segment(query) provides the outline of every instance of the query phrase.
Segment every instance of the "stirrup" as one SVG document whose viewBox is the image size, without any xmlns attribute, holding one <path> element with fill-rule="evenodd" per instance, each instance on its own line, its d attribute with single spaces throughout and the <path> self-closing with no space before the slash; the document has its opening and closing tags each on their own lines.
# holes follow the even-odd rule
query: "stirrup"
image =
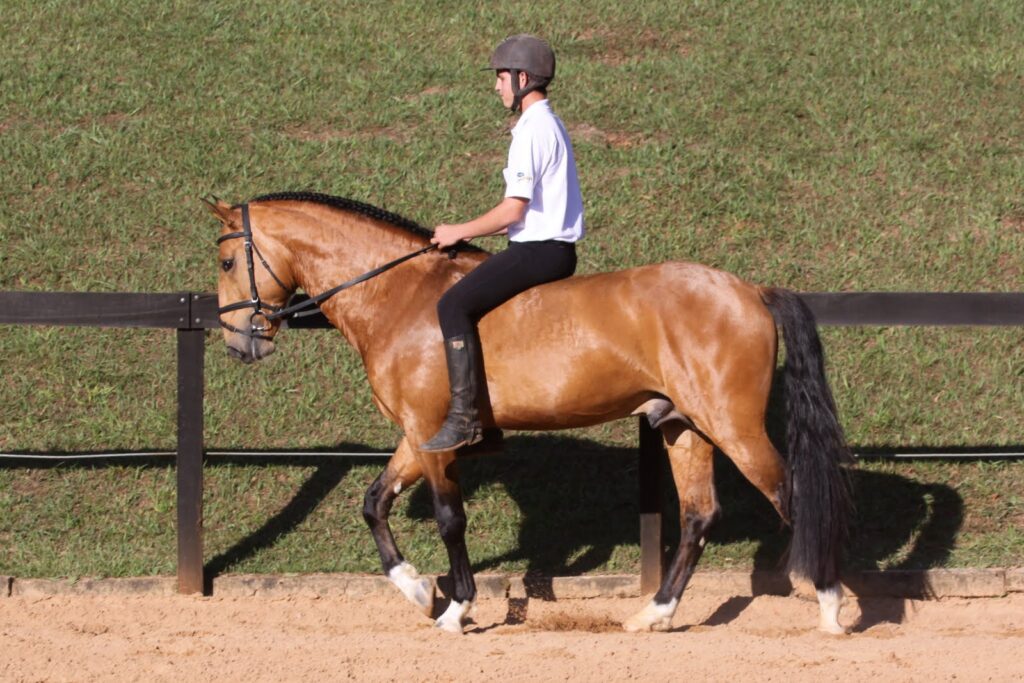
<svg viewBox="0 0 1024 683">
<path fill-rule="evenodd" d="M 482 440 L 479 442 L 470 446 L 461 447 L 457 455 L 469 457 L 495 454 L 503 451 L 504 443 L 504 435 L 502 429 L 495 427 L 485 427 L 482 432 Z"/>
<path fill-rule="evenodd" d="M 483 430 L 480 423 L 470 423 L 461 428 L 453 424 L 451 420 L 446 420 L 436 435 L 418 447 L 421 452 L 443 452 L 477 444 L 483 440 Z"/>
</svg>

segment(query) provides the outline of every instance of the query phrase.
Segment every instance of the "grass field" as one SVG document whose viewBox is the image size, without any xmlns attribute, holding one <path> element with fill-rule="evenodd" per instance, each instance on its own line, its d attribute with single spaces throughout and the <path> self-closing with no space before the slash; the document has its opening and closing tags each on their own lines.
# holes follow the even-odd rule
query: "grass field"
<svg viewBox="0 0 1024 683">
<path fill-rule="evenodd" d="M 609 447 L 589 440 L 522 436 L 510 439 L 506 455 L 465 461 L 461 469 L 467 500 L 469 552 L 476 569 L 562 575 L 590 572 L 637 572 L 639 565 L 635 454 L 628 449 Z M 5 512 L 0 541 L 6 555 L 2 571 L 23 576 L 70 576 L 172 574 L 175 570 L 175 472 L 170 463 L 3 470 L 0 506 Z M 205 547 L 208 572 L 268 572 L 379 571 L 379 558 L 360 515 L 363 494 L 383 466 L 379 459 L 215 462 L 205 470 Z M 869 463 L 858 468 L 853 477 L 858 508 L 846 565 L 852 568 L 1019 567 L 1024 539 L 1024 472 L 1018 463 Z M 721 458 L 717 476 L 724 517 L 713 530 L 700 566 L 721 568 L 778 567 L 787 539 L 771 507 Z M 423 571 L 446 572 L 447 556 L 435 529 L 430 498 L 420 485 L 396 503 L 391 522 L 402 550 Z M 668 515 L 666 541 L 674 544 L 673 518 Z"/>
<path fill-rule="evenodd" d="M 587 211 L 588 237 L 581 247 L 580 273 L 594 272 L 671 259 L 699 260 L 756 281 L 804 291 L 1019 291 L 1024 289 L 1024 121 L 1021 117 L 1024 19 L 1018 2 L 793 2 L 358 3 L 346 2 L 10 2 L 0 29 L 0 290 L 209 291 L 215 287 L 215 225 L 196 198 L 212 193 L 234 202 L 271 190 L 311 189 L 378 204 L 426 224 L 469 218 L 498 199 L 509 123 L 480 68 L 501 37 L 523 30 L 545 34 L 559 51 L 559 72 L 551 98 L 573 136 Z M 822 331 L 842 419 L 853 444 L 917 446 L 1020 445 L 1024 428 L 1024 331 L 1017 329 L 847 328 Z M 174 338 L 167 332 L 0 327 L 0 452 L 174 449 Z M 161 465 L 34 469 L 1 466 L 0 531 L 0 573 L 46 575 L 168 572 L 172 562 L 173 471 Z M 374 409 L 357 357 L 335 333 L 293 331 L 267 363 L 254 369 L 229 362 L 216 335 L 207 338 L 207 446 L 212 449 L 322 448 L 349 443 L 377 449 L 394 445 L 399 434 Z M 861 519 L 852 562 L 882 566 L 1024 564 L 1020 464 L 873 464 L 857 477 Z M 372 569 L 376 561 L 355 504 L 378 465 L 232 464 L 208 469 L 208 546 L 226 570 Z M 508 457 L 529 462 L 521 475 L 504 461 L 466 465 L 481 470 L 470 504 L 473 557 L 496 567 L 594 571 L 635 565 L 635 520 L 579 503 L 577 558 L 547 553 L 533 536 L 547 503 L 515 495 L 542 474 L 557 441 L 526 434 Z M 747 533 L 727 520 L 705 563 L 744 565 L 769 557 L 774 521 Z M 636 425 L 628 420 L 561 436 L 582 450 L 628 471 Z M 442 550 L 413 495 L 395 515 L 411 549 L 439 565 Z M 947 525 L 927 553 L 914 545 L 945 516 Z M 887 542 L 882 531 L 888 514 L 913 523 Z M 272 543 L 259 530 L 268 520 L 283 519 Z M 312 506 L 301 524 L 280 512 Z M 596 475 L 582 478 L 581 488 L 601 490 Z M 631 492 L 615 509 L 630 513 Z M 738 500 L 739 516 L 757 502 Z"/>
</svg>

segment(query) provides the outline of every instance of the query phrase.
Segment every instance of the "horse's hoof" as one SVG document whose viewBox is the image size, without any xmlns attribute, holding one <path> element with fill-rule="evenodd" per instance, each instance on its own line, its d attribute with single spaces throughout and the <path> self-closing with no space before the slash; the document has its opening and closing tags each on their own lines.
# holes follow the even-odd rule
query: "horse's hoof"
<svg viewBox="0 0 1024 683">
<path fill-rule="evenodd" d="M 421 578 L 417 583 L 413 596 L 409 598 L 425 615 L 429 617 L 433 615 L 436 591 L 434 582 L 427 578 Z"/>
<path fill-rule="evenodd" d="M 446 632 L 458 635 L 463 635 L 464 633 L 462 625 L 454 620 L 445 620 L 438 618 L 435 622 L 435 627 Z"/>
<path fill-rule="evenodd" d="M 463 634 L 463 620 L 472 606 L 472 601 L 457 602 L 453 600 L 445 611 L 435 622 L 435 626 L 441 630 L 451 633 L 461 635 Z"/>
<path fill-rule="evenodd" d="M 665 604 L 659 604 L 652 601 L 639 612 L 628 619 L 623 623 L 623 627 L 627 632 L 670 631 L 672 618 L 678 603 L 677 599 Z"/>
<path fill-rule="evenodd" d="M 435 585 L 432 580 L 420 576 L 413 566 L 407 562 L 403 562 L 392 569 L 389 573 L 389 578 L 410 602 L 417 606 L 427 617 L 432 616 L 433 612 L 435 595 Z"/>
<path fill-rule="evenodd" d="M 848 635 L 850 633 L 849 629 L 835 622 L 828 622 L 822 621 L 818 627 L 819 631 L 826 634 L 840 636 Z"/>
<path fill-rule="evenodd" d="M 671 626 L 671 618 L 664 618 L 651 622 L 639 614 L 625 621 L 623 625 L 624 630 L 628 632 L 665 632 L 670 630 Z"/>
<path fill-rule="evenodd" d="M 829 587 L 818 590 L 817 595 L 819 601 L 820 613 L 818 630 L 822 632 L 833 635 L 845 635 L 849 632 L 840 624 L 839 617 L 843 596 L 841 585 L 837 583 Z"/>
</svg>

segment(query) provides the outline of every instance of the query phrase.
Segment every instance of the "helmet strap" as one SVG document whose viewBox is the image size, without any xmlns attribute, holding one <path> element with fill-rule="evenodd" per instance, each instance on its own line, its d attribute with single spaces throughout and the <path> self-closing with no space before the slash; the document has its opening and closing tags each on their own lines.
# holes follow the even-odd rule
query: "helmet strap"
<svg viewBox="0 0 1024 683">
<path fill-rule="evenodd" d="M 537 81 L 527 73 L 528 81 L 526 87 L 520 88 L 519 84 L 519 74 L 524 72 L 514 69 L 510 69 L 511 85 L 513 96 L 513 100 L 510 109 L 513 112 L 521 111 L 521 106 L 523 97 L 540 88 L 544 83 L 543 81 Z"/>
<path fill-rule="evenodd" d="M 519 80 L 520 71 L 515 69 L 510 69 L 510 73 L 511 87 L 513 95 L 512 103 L 510 108 L 513 113 L 521 109 L 521 102 L 522 98 L 525 93 L 520 89 Z"/>
</svg>

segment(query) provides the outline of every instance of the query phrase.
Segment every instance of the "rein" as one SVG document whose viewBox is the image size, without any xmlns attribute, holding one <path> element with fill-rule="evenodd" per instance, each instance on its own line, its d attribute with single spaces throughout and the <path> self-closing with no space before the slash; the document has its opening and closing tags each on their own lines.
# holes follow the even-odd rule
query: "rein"
<svg viewBox="0 0 1024 683">
<path fill-rule="evenodd" d="M 217 240 L 218 245 L 230 239 L 243 239 L 251 294 L 250 300 L 243 300 L 217 308 L 220 325 L 228 330 L 248 337 L 268 340 L 271 338 L 263 333 L 268 332 L 273 321 L 289 316 L 299 317 L 312 314 L 312 310 L 295 316 L 298 311 L 311 308 L 340 292 L 379 275 L 406 261 L 436 249 L 433 244 L 393 260 L 310 298 L 291 306 L 283 307 L 264 303 L 260 298 L 257 288 L 253 255 L 255 253 L 277 284 L 287 292 L 289 288 L 279 279 L 254 243 L 249 213 L 249 205 L 245 202 L 241 207 L 243 230 L 220 236 Z M 225 313 L 250 307 L 254 309 L 250 319 L 250 330 L 246 332 L 227 323 L 220 317 Z M 267 325 L 257 325 L 256 318 L 261 317 L 266 321 Z M 450 259 L 455 257 L 456 249 L 452 248 L 448 253 Z"/>
</svg>

